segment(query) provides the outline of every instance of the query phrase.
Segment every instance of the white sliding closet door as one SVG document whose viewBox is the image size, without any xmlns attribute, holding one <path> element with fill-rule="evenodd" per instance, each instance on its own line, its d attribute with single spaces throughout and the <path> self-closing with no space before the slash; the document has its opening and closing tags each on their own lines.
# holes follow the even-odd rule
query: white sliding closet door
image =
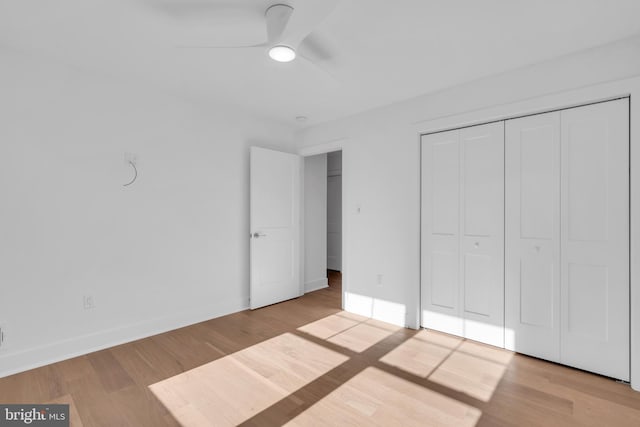
<svg viewBox="0 0 640 427">
<path fill-rule="evenodd" d="M 421 220 L 422 226 L 421 250 L 422 288 L 422 326 L 463 337 L 463 323 L 460 312 L 459 271 L 459 206 L 460 168 L 459 131 L 455 130 L 422 136 L 422 216 Z"/>
<path fill-rule="evenodd" d="M 630 377 L 629 304 L 629 99 L 622 99 L 422 136 L 422 326 L 446 332 L 624 380 Z"/>
<path fill-rule="evenodd" d="M 562 194 L 561 253 L 562 286 L 561 290 L 562 334 L 561 363 L 625 380 L 629 379 L 629 124 L 628 99 L 624 99 L 561 111 L 562 166 L 561 189 Z"/>
<path fill-rule="evenodd" d="M 500 347 L 504 346 L 504 154 L 504 121 L 462 129 L 460 133 L 461 169 L 460 211 L 462 217 L 460 223 L 460 282 L 462 286 L 462 299 L 461 303 L 464 321 L 464 337 Z"/>
<path fill-rule="evenodd" d="M 560 361 L 560 111 L 510 120 L 506 121 L 505 160 L 506 231 L 505 248 L 505 348 L 549 360 Z"/>
<path fill-rule="evenodd" d="M 422 326 L 498 346 L 504 346 L 504 279 L 503 275 L 504 199 L 504 126 L 502 122 L 422 136 Z"/>
</svg>

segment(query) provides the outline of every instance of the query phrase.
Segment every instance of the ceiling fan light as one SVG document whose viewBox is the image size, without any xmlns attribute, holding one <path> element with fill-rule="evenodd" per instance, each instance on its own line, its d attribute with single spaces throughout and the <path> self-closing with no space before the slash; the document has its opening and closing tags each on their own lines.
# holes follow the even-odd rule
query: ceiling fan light
<svg viewBox="0 0 640 427">
<path fill-rule="evenodd" d="M 294 60 L 296 56 L 296 53 L 294 49 L 288 46 L 278 45 L 273 47 L 269 50 L 269 54 L 270 58 L 278 62 L 289 62 Z"/>
</svg>

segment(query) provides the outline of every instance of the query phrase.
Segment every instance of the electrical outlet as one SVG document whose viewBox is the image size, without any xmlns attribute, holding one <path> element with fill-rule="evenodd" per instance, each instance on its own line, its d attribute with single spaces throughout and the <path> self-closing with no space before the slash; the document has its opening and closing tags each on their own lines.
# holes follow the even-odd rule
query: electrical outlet
<svg viewBox="0 0 640 427">
<path fill-rule="evenodd" d="M 83 306 L 85 310 L 91 309 L 95 308 L 95 302 L 93 296 L 89 295 L 85 295 L 84 297 L 83 295 Z"/>
<path fill-rule="evenodd" d="M 382 274 L 378 274 L 377 277 L 377 284 L 378 286 L 382 286 L 383 280 L 383 276 Z"/>
</svg>

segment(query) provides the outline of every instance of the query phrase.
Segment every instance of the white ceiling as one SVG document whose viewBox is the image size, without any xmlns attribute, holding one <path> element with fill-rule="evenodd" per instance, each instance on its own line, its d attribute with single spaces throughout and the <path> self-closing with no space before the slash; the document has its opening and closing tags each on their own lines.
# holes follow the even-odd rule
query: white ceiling
<svg viewBox="0 0 640 427">
<path fill-rule="evenodd" d="M 330 120 L 441 89 L 486 76 L 606 43 L 640 33 L 640 0 L 340 0 L 332 12 L 315 27 L 311 40 L 329 54 L 314 66 L 303 60 L 282 64 L 271 61 L 262 49 L 185 49 L 180 46 L 223 44 L 238 42 L 251 43 L 264 41 L 264 9 L 276 2 L 290 4 L 304 19 L 311 19 L 330 0 L 0 0 L 0 46 L 36 52 L 77 67 L 107 74 L 139 84 L 152 85 L 192 98 L 218 105 L 231 104 L 262 116 L 293 124 L 297 115 L 309 116 L 307 125 Z"/>
</svg>

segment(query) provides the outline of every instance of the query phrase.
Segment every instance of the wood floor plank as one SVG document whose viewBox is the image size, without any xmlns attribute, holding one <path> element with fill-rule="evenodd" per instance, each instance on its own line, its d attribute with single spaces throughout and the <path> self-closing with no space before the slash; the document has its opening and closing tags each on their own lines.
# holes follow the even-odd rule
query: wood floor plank
<svg viewBox="0 0 640 427">
<path fill-rule="evenodd" d="M 116 391 L 126 387 L 132 386 L 134 382 L 127 372 L 123 368 L 122 366 L 113 355 L 110 350 L 102 350 L 88 355 L 88 359 L 103 385 L 104 389 L 108 392 Z"/>
<path fill-rule="evenodd" d="M 69 405 L 69 421 L 70 427 L 84 427 L 84 426 L 80 417 L 75 403 L 71 395 L 64 395 L 52 400 L 47 403 L 60 404 L 65 404 Z"/>
<path fill-rule="evenodd" d="M 329 272 L 330 286 L 300 298 L 253 311 L 245 311 L 0 379 L 0 403 L 70 403 L 72 425 L 84 427 L 103 426 L 170 427 L 242 425 L 247 426 L 306 425 L 499 426 L 640 426 L 640 394 L 608 378 L 432 331 L 411 331 L 340 311 L 341 279 L 338 272 Z"/>
<path fill-rule="evenodd" d="M 377 369 L 369 367 L 308 410 L 287 424 L 291 426 L 332 425 L 364 425 L 387 426 L 393 425 L 412 426 L 474 426 L 481 415 L 481 411 L 423 388 Z"/>
</svg>

